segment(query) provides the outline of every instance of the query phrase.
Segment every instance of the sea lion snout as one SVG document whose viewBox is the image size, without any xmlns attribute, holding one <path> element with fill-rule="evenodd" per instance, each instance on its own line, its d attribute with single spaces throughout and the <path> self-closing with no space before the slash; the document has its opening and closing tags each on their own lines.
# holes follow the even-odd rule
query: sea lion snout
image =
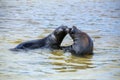
<svg viewBox="0 0 120 80">
<path fill-rule="evenodd" d="M 74 32 L 72 28 L 69 28 L 69 33 L 71 34 L 75 33 Z"/>
<path fill-rule="evenodd" d="M 69 34 L 71 32 L 72 28 L 69 28 Z"/>
<path fill-rule="evenodd" d="M 76 26 L 72 26 L 72 28 L 69 28 L 69 32 L 70 34 L 74 34 L 77 30 L 77 27 Z"/>
</svg>

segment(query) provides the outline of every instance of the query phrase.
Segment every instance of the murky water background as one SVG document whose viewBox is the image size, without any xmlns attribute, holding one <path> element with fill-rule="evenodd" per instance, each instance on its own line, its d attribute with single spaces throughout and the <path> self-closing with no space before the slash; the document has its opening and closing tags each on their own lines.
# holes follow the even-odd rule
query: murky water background
<svg viewBox="0 0 120 80">
<path fill-rule="evenodd" d="M 119 80 L 120 78 L 120 22 L 120 1 L 118 0 L 0 0 L 0 80 L 78 80 Z M 94 53 L 96 53 L 92 56 L 87 56 L 83 58 L 81 58 L 73 56 L 69 53 L 65 53 L 62 51 L 37 50 L 32 50 L 27 52 L 21 51 L 23 52 L 13 52 L 9 51 L 9 49 L 14 47 L 21 42 L 45 37 L 46 36 L 51 33 L 54 29 L 61 25 L 62 24 L 66 25 L 70 27 L 73 25 L 77 26 L 82 30 L 86 32 L 91 36 L 94 41 Z M 63 45 L 70 45 L 72 42 L 71 38 L 67 35 L 62 44 Z"/>
</svg>

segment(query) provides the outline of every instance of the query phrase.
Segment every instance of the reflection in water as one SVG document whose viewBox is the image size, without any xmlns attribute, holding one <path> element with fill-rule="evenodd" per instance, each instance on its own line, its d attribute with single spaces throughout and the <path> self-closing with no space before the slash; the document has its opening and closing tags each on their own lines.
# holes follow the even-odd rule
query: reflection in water
<svg viewBox="0 0 120 80">
<path fill-rule="evenodd" d="M 68 80 L 81 79 L 86 80 L 84 79 L 90 80 L 88 79 L 95 80 L 116 80 L 120 79 L 120 42 L 119 44 L 120 38 L 120 29 L 119 27 L 120 23 L 119 18 L 120 20 L 120 9 L 119 5 L 120 1 L 118 0 L 51 0 L 53 1 L 47 0 L 10 0 L 0 0 L 0 80 L 57 80 Z M 94 53 L 96 53 L 92 56 L 79 57 L 73 56 L 69 53 L 58 50 L 51 51 L 46 49 L 44 50 L 39 50 L 41 49 L 27 51 L 13 52 L 9 51 L 9 49 L 14 47 L 20 43 L 24 41 L 32 40 L 35 39 L 42 38 L 48 35 L 56 28 L 62 24 L 67 25 L 70 27 L 73 25 L 80 27 L 78 28 L 88 33 L 92 38 L 94 42 Z M 61 45 L 69 45 L 73 43 L 68 34 Z"/>
<path fill-rule="evenodd" d="M 54 54 L 54 56 L 50 56 L 49 58 L 50 60 L 54 60 L 54 61 L 50 63 L 55 66 L 54 67 L 53 69 L 54 69 L 60 72 L 74 72 L 80 69 L 83 69 L 92 68 L 92 65 L 91 60 L 92 56 L 90 56 L 80 57 L 82 58 L 70 55 L 69 56 L 65 56 L 63 52 L 61 54 L 59 51 L 55 51 L 51 54 Z"/>
</svg>

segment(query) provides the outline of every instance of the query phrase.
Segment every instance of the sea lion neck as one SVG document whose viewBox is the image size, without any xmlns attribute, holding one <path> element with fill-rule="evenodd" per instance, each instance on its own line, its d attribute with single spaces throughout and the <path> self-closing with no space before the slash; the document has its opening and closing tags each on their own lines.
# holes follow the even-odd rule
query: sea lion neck
<svg viewBox="0 0 120 80">
<path fill-rule="evenodd" d="M 64 32 L 56 36 L 56 40 L 59 45 L 61 44 L 63 39 L 67 34 L 68 33 Z"/>
</svg>

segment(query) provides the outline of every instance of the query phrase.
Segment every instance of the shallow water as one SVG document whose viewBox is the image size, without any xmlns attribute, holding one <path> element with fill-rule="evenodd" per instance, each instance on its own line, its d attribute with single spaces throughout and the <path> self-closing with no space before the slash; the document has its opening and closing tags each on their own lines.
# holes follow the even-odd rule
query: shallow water
<svg viewBox="0 0 120 80">
<path fill-rule="evenodd" d="M 120 4 L 119 6 L 120 1 L 118 0 L 62 0 L 8 0 L 0 0 L 0 80 L 75 80 L 76 79 L 81 80 L 116 80 L 120 79 L 120 42 L 119 44 L 120 38 Z M 57 50 L 52 51 L 48 50 L 32 50 L 27 52 L 23 51 L 19 52 L 15 52 L 9 51 L 9 49 L 14 47 L 18 44 L 24 41 L 36 39 L 45 37 L 46 36 L 51 33 L 54 29 L 61 25 L 62 24 L 67 25 L 70 27 L 73 25 L 80 27 L 78 28 L 88 33 L 92 38 L 94 42 L 94 53 L 96 53 L 92 56 L 87 56 L 82 58 L 73 56 L 69 53 L 64 53 L 63 51 Z M 63 45 L 68 45 L 72 44 L 72 39 L 68 36 L 67 35 L 62 44 Z"/>
</svg>

